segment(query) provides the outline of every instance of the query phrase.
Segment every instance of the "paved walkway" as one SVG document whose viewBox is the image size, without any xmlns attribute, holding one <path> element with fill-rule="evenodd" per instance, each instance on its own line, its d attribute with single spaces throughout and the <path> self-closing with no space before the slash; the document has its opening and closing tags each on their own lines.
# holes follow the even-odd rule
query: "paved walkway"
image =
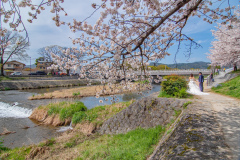
<svg viewBox="0 0 240 160">
<path fill-rule="evenodd" d="M 233 158 L 236 160 L 240 160 L 240 108 L 240 100 L 226 96 L 214 93 L 211 92 L 210 95 L 200 96 L 202 103 L 206 103 L 211 104 L 212 108 L 215 112 L 216 117 L 223 131 L 226 142 L 229 146 L 231 149 L 233 153 Z M 226 73 L 222 72 L 220 72 L 219 76 L 215 76 L 215 83 L 212 84 L 212 86 L 218 84 L 216 83 L 221 83 L 227 80 L 229 80 L 229 76 L 225 74 L 231 70 L 226 70 Z M 206 91 L 208 92 L 211 91 L 207 88 L 211 88 L 206 86 Z"/>
</svg>

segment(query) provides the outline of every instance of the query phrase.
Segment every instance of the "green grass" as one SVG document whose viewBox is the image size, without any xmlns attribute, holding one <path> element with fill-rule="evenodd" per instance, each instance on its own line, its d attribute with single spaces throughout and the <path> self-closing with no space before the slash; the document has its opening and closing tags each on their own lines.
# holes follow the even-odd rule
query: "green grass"
<svg viewBox="0 0 240 160">
<path fill-rule="evenodd" d="M 56 140 L 53 138 L 49 139 L 47 141 L 39 143 L 38 146 L 40 147 L 49 146 L 53 146 L 54 143 L 55 145 Z"/>
<path fill-rule="evenodd" d="M 226 95 L 240 99 L 240 76 L 237 77 L 224 83 L 222 83 L 217 87 L 213 87 L 212 90 L 217 93 L 219 93 L 225 95 Z"/>
<path fill-rule="evenodd" d="M 72 118 L 75 113 L 78 112 L 82 111 L 86 111 L 87 109 L 83 103 L 78 101 L 76 102 L 69 102 L 63 101 L 65 102 L 51 103 L 45 106 L 40 106 L 39 109 L 42 109 L 47 110 L 49 115 L 55 115 L 59 114 L 61 120 L 64 120 L 68 118 Z"/>
<path fill-rule="evenodd" d="M 240 74 L 240 69 L 236 71 L 232 71 L 231 74 Z"/>
<path fill-rule="evenodd" d="M 25 160 L 26 158 L 26 154 L 27 156 L 30 152 L 32 147 L 31 146 L 27 147 L 23 146 L 25 147 L 16 148 L 6 151 L 1 154 L 0 155 L 0 159 L 3 158 L 3 159 L 12 160 Z"/>
<path fill-rule="evenodd" d="M 90 140 L 86 141 L 79 145 L 78 146 L 80 154 L 80 156 L 76 159 L 114 159 L 116 160 L 121 159 L 142 160 L 146 159 L 146 157 L 152 153 L 154 149 L 154 147 L 159 141 L 159 140 L 166 130 L 166 128 L 161 126 L 156 126 L 158 127 L 148 129 L 144 129 L 140 128 L 129 132 L 125 134 L 111 135 L 104 135 L 94 140 Z"/>
<path fill-rule="evenodd" d="M 93 123 L 97 124 L 101 124 L 107 119 L 108 119 L 128 106 L 133 103 L 133 101 L 130 101 L 126 102 L 122 102 L 110 105 L 100 106 L 98 106 L 86 111 L 77 112 L 73 115 L 72 119 L 72 123 L 74 124 L 83 122 L 84 121 L 92 122 Z"/>
<path fill-rule="evenodd" d="M 0 138 L 0 155 L 2 151 L 6 151 L 10 150 L 10 149 L 4 146 L 3 143 L 4 142 L 2 138 Z"/>
<path fill-rule="evenodd" d="M 191 101 L 187 101 L 189 102 L 185 102 L 183 105 L 183 108 L 186 109 L 189 104 L 193 104 L 192 103 Z"/>
<path fill-rule="evenodd" d="M 73 93 L 73 96 L 77 96 L 80 95 L 80 92 L 76 92 L 78 93 Z"/>
<path fill-rule="evenodd" d="M 22 80 L 27 78 L 23 77 L 10 77 L 4 76 L 0 76 L 0 81 L 4 81 L 2 80 L 6 81 L 17 80 Z"/>
<path fill-rule="evenodd" d="M 0 81 L 7 80 L 13 80 L 13 78 L 11 78 L 4 76 L 0 76 Z"/>
</svg>

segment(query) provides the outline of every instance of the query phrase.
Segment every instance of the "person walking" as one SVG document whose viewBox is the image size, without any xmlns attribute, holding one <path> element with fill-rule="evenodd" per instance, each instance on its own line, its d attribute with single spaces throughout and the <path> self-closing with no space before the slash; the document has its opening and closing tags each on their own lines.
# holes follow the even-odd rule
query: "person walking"
<svg viewBox="0 0 240 160">
<path fill-rule="evenodd" d="M 204 77 L 200 71 L 199 73 L 199 78 L 198 79 L 200 91 L 203 92 L 203 87 Z"/>
<path fill-rule="evenodd" d="M 212 72 L 210 76 L 211 82 L 214 82 L 213 74 Z"/>
</svg>

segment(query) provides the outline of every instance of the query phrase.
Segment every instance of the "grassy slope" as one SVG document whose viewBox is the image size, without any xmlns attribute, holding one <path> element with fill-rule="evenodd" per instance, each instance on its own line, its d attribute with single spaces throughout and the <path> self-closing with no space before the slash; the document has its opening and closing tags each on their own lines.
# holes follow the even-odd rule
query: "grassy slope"
<svg viewBox="0 0 240 160">
<path fill-rule="evenodd" d="M 217 87 L 213 87 L 212 90 L 217 93 L 219 93 L 225 95 L 226 95 L 240 99 L 240 76 L 239 76 L 235 78 L 226 82 L 221 84 L 221 85 Z"/>
</svg>

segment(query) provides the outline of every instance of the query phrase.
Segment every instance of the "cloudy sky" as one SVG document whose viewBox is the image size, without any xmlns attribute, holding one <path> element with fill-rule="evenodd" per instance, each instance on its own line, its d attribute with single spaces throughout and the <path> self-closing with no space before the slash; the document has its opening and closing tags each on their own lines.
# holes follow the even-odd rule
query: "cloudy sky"
<svg viewBox="0 0 240 160">
<path fill-rule="evenodd" d="M 25 22 L 26 27 L 28 31 L 31 46 L 27 52 L 31 58 L 32 62 L 41 55 L 37 55 L 37 50 L 40 48 L 52 45 L 57 45 L 65 47 L 69 47 L 73 46 L 69 37 L 76 38 L 80 33 L 72 33 L 68 27 L 64 26 L 56 27 L 52 20 L 53 14 L 49 12 L 50 7 L 46 7 L 46 10 L 41 13 L 36 20 L 32 23 Z M 215 26 L 207 23 L 198 18 L 191 18 L 188 23 L 184 30 L 187 35 L 191 37 L 203 47 L 193 50 L 193 54 L 189 57 L 184 54 L 184 51 L 186 46 L 182 45 L 180 52 L 175 56 L 176 50 L 176 46 L 174 46 L 168 51 L 173 54 L 167 57 L 159 62 L 168 64 L 177 62 L 178 63 L 183 63 L 201 61 L 210 62 L 207 58 L 207 54 L 211 45 L 211 41 L 214 39 L 210 30 L 215 29 Z M 65 1 L 62 5 L 65 9 L 68 14 L 66 17 L 62 15 L 63 20 L 66 21 L 71 22 L 73 18 L 78 20 L 82 20 L 92 13 L 93 9 L 92 10 L 91 3 L 97 2 L 94 0 L 72 0 L 70 1 Z M 22 11 L 23 16 L 26 20 L 28 11 Z M 232 1 L 231 2 L 232 5 L 238 5 L 237 0 Z M 95 14 L 92 21 L 98 17 L 98 14 Z M 30 61 L 28 60 L 24 62 L 29 65 Z M 36 0 L 34 1 L 40 1 Z"/>
</svg>

